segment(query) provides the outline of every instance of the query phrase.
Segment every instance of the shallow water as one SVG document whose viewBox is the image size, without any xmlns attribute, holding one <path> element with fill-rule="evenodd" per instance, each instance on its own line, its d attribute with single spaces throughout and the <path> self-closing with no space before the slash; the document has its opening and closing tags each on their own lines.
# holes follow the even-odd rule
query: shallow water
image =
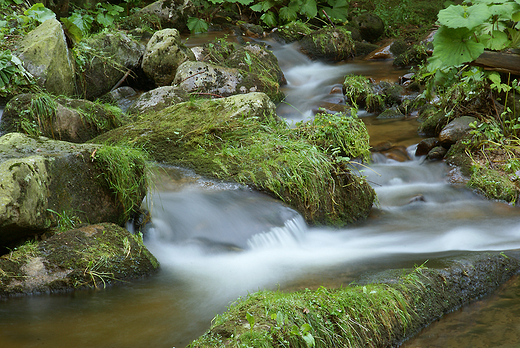
<svg viewBox="0 0 520 348">
<path fill-rule="evenodd" d="M 431 259 L 427 265 L 434 267 L 436 257 L 486 250 L 504 250 L 520 248 L 520 209 L 503 204 L 484 200 L 464 188 L 447 184 L 446 177 L 448 169 L 442 162 L 428 163 L 412 155 L 418 139 L 413 119 L 377 120 L 372 115 L 363 115 L 375 143 L 387 141 L 406 147 L 414 161 L 401 163 L 375 155 L 376 162 L 363 172 L 378 193 L 379 201 L 368 221 L 343 229 L 308 227 L 296 212 L 273 199 L 238 185 L 213 182 L 174 168 L 165 168 L 166 175 L 158 182 L 158 191 L 151 196 L 153 221 L 146 243 L 162 264 L 159 273 L 146 279 L 104 289 L 77 291 L 65 294 L 27 296 L 0 302 L 0 347 L 182 347 L 207 330 L 213 317 L 240 296 L 263 288 L 288 290 L 347 285 L 363 272 L 415 266 Z M 276 53 L 282 62 L 292 61 L 286 67 L 288 100 L 299 108 L 298 112 L 284 112 L 291 120 L 302 120 L 312 115 L 312 110 L 330 95 L 330 90 L 339 84 L 344 74 L 355 71 L 375 74 L 380 79 L 393 79 L 401 73 L 386 62 L 350 62 L 339 66 L 313 62 L 295 53 L 294 47 L 283 47 Z M 489 347 L 518 343 L 512 334 L 503 340 L 484 328 L 502 314 L 513 328 L 519 323 L 516 316 L 505 312 L 505 307 L 519 308 L 518 296 L 505 295 L 509 302 L 490 298 L 489 315 L 471 314 L 472 320 L 454 319 L 467 324 L 462 327 L 452 325 L 451 331 L 483 335 L 473 340 L 473 347 Z M 425 339 L 413 347 L 436 347 L 433 340 Z M 462 342 L 450 347 L 468 347 Z M 475 345 L 491 341 L 494 345 Z M 318 97 L 312 102 L 307 102 L 313 95 Z"/>
</svg>

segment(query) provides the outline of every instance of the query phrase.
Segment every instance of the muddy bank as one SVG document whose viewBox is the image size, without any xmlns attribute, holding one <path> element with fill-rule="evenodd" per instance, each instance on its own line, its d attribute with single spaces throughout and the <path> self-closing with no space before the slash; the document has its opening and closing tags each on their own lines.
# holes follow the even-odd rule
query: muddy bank
<svg viewBox="0 0 520 348">
<path fill-rule="evenodd" d="M 344 288 L 334 289 L 320 288 L 314 291 L 307 290 L 289 293 L 263 291 L 252 294 L 231 306 L 228 311 L 216 317 L 210 330 L 189 345 L 193 347 L 223 347 L 244 344 L 256 347 L 320 347 L 343 346 L 388 347 L 397 346 L 443 315 L 491 292 L 517 272 L 520 265 L 518 253 L 469 253 L 465 256 L 431 261 L 432 269 L 422 265 L 412 269 L 391 270 L 365 276 L 352 285 Z"/>
</svg>

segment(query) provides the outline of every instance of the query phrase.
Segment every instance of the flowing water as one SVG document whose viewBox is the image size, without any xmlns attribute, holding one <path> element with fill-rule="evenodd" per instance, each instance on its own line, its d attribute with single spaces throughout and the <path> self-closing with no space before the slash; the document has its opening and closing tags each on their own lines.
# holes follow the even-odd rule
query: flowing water
<svg viewBox="0 0 520 348">
<path fill-rule="evenodd" d="M 347 285 L 363 272 L 414 266 L 429 260 L 434 267 L 436 257 L 458 255 L 484 250 L 506 250 L 520 248 L 520 209 L 500 203 L 485 201 L 464 188 L 448 184 L 445 176 L 449 169 L 441 162 L 429 163 L 413 156 L 414 145 L 420 140 L 416 133 L 417 122 L 413 119 L 377 120 L 373 115 L 362 115 L 369 128 L 374 143 L 389 141 L 406 149 L 412 160 L 400 163 L 377 154 L 370 169 L 363 171 L 378 193 L 379 203 L 366 222 L 340 229 L 308 227 L 298 213 L 278 201 L 239 185 L 209 181 L 176 168 L 165 168 L 157 190 L 150 198 L 153 221 L 145 243 L 161 262 L 160 273 L 146 279 L 105 289 L 77 291 L 65 294 L 45 294 L 15 298 L 0 302 L 0 347 L 183 347 L 210 327 L 211 318 L 240 296 L 263 288 L 288 290 Z M 465 342 L 473 342 L 472 347 L 519 346 L 519 283 L 517 278 L 486 301 L 477 303 L 449 316 L 431 328 L 437 332 L 426 332 L 406 347 L 470 347 Z M 289 83 L 286 88 L 287 102 L 279 107 L 279 112 L 292 121 L 308 119 L 321 102 L 345 104 L 335 91 L 346 73 L 356 73 L 393 81 L 404 72 L 392 68 L 391 62 L 349 62 L 338 66 L 309 61 L 290 46 L 275 47 Z M 506 324 L 505 328 L 488 330 L 492 322 Z"/>
</svg>

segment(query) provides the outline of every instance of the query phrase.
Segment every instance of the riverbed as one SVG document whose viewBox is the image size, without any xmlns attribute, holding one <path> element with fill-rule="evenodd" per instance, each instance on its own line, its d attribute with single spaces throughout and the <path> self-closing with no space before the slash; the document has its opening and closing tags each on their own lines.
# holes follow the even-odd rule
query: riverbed
<svg viewBox="0 0 520 348">
<path fill-rule="evenodd" d="M 520 209 L 502 203 L 487 201 L 463 187 L 447 183 L 447 174 L 451 169 L 442 162 L 428 162 L 414 155 L 415 145 L 421 140 L 416 131 L 419 122 L 412 117 L 378 121 L 376 116 L 360 112 L 360 116 L 368 126 L 372 145 L 388 141 L 407 152 L 411 160 L 399 162 L 377 154 L 369 168 L 359 168 L 377 192 L 378 201 L 366 222 L 340 229 L 307 226 L 299 214 L 279 201 L 239 185 L 208 180 L 180 168 L 163 167 L 155 192 L 148 199 L 153 218 L 145 243 L 162 264 L 157 275 L 139 281 L 107 288 L 78 291 L 64 294 L 43 294 L 9 299 L 0 303 L 0 347 L 183 347 L 210 327 L 211 319 L 239 297 L 263 288 L 287 290 L 348 285 L 364 272 L 426 264 L 434 266 L 435 258 L 488 250 L 520 249 Z M 288 81 L 285 91 L 287 98 L 277 109 L 290 123 L 308 119 L 324 103 L 345 104 L 336 91 L 346 74 L 355 73 L 393 82 L 408 71 L 394 68 L 390 60 L 370 62 L 359 60 L 338 64 L 314 62 L 299 54 L 295 46 L 279 46 L 272 43 Z M 519 294 L 517 278 L 488 298 L 448 316 L 423 334 L 405 347 L 516 347 L 520 342 Z M 498 322 L 507 322 L 508 334 L 497 336 L 496 331 L 486 329 Z"/>
</svg>

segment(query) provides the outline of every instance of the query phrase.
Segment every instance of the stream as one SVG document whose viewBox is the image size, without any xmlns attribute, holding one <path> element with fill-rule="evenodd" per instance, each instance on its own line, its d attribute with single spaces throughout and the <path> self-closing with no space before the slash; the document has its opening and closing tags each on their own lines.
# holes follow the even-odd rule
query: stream
<svg viewBox="0 0 520 348">
<path fill-rule="evenodd" d="M 414 118 L 379 120 L 373 115 L 360 113 L 369 130 L 372 144 L 388 141 L 410 153 L 411 161 L 397 162 L 376 154 L 372 165 L 362 171 L 376 191 L 379 201 L 367 221 L 340 229 L 307 226 L 299 214 L 278 201 L 239 185 L 206 180 L 182 169 L 165 167 L 157 184 L 157 189 L 148 199 L 154 220 L 145 243 L 162 265 L 158 274 L 145 279 L 104 289 L 91 289 L 62 294 L 44 294 L 14 298 L 0 302 L 0 347 L 18 348 L 37 347 L 150 347 L 159 348 L 184 347 L 209 328 L 211 319 L 240 297 L 263 288 L 287 291 L 324 286 L 332 287 L 348 285 L 364 272 L 407 267 L 423 264 L 435 268 L 435 258 L 462 255 L 476 251 L 520 249 L 520 209 L 505 204 L 484 200 L 463 187 L 447 183 L 446 175 L 450 169 L 442 162 L 427 162 L 413 155 L 415 146 L 421 139 L 417 134 L 417 122 Z M 499 289 L 496 293 L 448 315 L 405 344 L 405 348 L 418 347 L 518 347 L 520 343 L 520 281 L 517 276 Z M 346 74 L 355 73 L 393 82 L 407 71 L 394 68 L 391 61 L 354 61 L 333 65 L 310 61 L 291 46 L 273 46 L 289 84 L 284 88 L 288 98 L 277 111 L 290 122 L 305 120 L 323 103 L 344 104 L 340 94 L 330 92 L 337 89 Z"/>
</svg>

